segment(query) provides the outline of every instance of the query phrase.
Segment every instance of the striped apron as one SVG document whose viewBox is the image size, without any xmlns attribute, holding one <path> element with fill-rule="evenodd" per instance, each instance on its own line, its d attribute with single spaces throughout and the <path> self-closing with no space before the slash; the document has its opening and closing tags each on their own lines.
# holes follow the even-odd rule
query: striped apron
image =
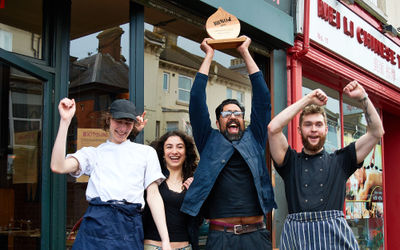
<svg viewBox="0 0 400 250">
<path fill-rule="evenodd" d="M 359 246 L 351 229 L 348 225 L 345 219 L 342 211 L 334 210 L 327 211 L 305 212 L 290 214 L 287 216 L 281 236 L 281 249 L 286 250 L 291 250 L 295 249 L 302 250 L 330 249 L 335 250 L 343 249 L 359 250 Z"/>
</svg>

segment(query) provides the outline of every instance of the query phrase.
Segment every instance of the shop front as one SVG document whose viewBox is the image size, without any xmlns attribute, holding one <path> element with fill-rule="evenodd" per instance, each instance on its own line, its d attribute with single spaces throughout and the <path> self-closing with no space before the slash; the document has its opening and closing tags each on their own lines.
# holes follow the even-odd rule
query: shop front
<svg viewBox="0 0 400 250">
<path fill-rule="evenodd" d="M 381 116 L 385 130 L 385 135 L 363 162 L 363 166 L 352 175 L 347 182 L 345 205 L 343 209 L 347 220 L 357 239 L 361 249 L 395 249 L 399 243 L 395 233 L 399 226 L 396 214 L 392 212 L 395 208 L 394 199 L 398 192 L 398 179 L 400 172 L 397 167 L 399 160 L 398 151 L 400 134 L 395 124 L 400 124 L 400 38 L 383 32 L 381 23 L 356 5 L 349 5 L 338 1 L 328 0 L 305 0 L 298 2 L 298 8 L 305 10 L 298 20 L 297 30 L 300 34 L 296 39 L 295 46 L 288 51 L 288 77 L 287 100 L 289 105 L 316 88 L 322 89 L 329 97 L 326 107 L 329 130 L 325 147 L 330 152 L 347 145 L 366 133 L 367 123 L 360 105 L 343 94 L 343 87 L 352 80 L 356 80 L 362 84 Z M 301 141 L 296 132 L 298 119 L 289 126 L 288 135 L 289 141 L 297 150 L 301 150 Z"/>
<path fill-rule="evenodd" d="M 168 42 L 183 37 L 199 44 L 207 35 L 204 25 L 208 17 L 220 7 L 236 16 L 241 22 L 241 33 L 252 38 L 251 51 L 264 74 L 267 82 L 283 82 L 284 76 L 277 72 L 286 69 L 284 50 L 293 45 L 293 33 L 292 1 L 254 0 L 249 4 L 243 1 L 205 1 L 123 0 L 116 1 L 94 0 L 81 1 L 69 0 L 56 1 L 46 0 L 24 1 L 20 0 L 6 1 L 0 1 L 0 97 L 0 249 L 65 249 L 70 247 L 73 241 L 73 231 L 86 209 L 85 193 L 87 178 L 75 179 L 69 176 L 51 173 L 49 166 L 51 151 L 59 123 L 58 102 L 65 97 L 75 98 L 77 105 L 76 117 L 73 121 L 68 134 L 67 151 L 72 152 L 83 146 L 95 146 L 108 137 L 97 120 L 115 98 L 127 98 L 134 101 L 139 112 L 146 111 L 149 122 L 143 134 L 138 135 L 137 141 L 147 144 L 169 130 L 180 129 L 190 133 L 190 122 L 188 118 L 188 93 L 201 61 L 190 49 L 184 50 Z M 213 109 L 218 101 L 230 97 L 237 98 L 247 106 L 251 102 L 250 89 L 247 78 L 227 66 L 215 62 L 212 67 L 213 81 L 209 106 Z M 86 45 L 79 39 L 89 37 L 95 39 L 82 57 L 72 54 L 71 44 L 78 43 L 78 48 Z M 234 58 L 239 54 L 234 50 L 225 50 L 225 54 Z M 274 231 L 270 214 L 267 221 L 270 230 Z M 281 23 L 278 27 L 270 23 Z M 120 53 L 126 48 L 127 54 Z M 153 29 L 146 31 L 145 26 Z M 124 39 L 129 41 L 123 44 Z"/>
</svg>

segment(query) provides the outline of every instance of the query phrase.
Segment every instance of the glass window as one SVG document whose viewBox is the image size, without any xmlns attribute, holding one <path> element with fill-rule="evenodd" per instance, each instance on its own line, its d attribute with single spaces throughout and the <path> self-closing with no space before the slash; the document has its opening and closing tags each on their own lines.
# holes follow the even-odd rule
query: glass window
<svg viewBox="0 0 400 250">
<path fill-rule="evenodd" d="M 0 110 L 5 111 L 0 113 L 3 121 L 9 121 L 3 123 L 0 132 L 0 169 L 1 173 L 0 178 L 0 249 L 40 249 L 41 221 L 41 189 L 42 141 L 43 97 L 43 82 L 35 77 L 0 63 L 0 76 L 3 80 L 1 88 Z"/>
<path fill-rule="evenodd" d="M 332 152 L 341 147 L 340 119 L 339 96 L 339 92 L 306 78 L 303 78 L 303 89 L 302 87 L 303 96 L 318 88 L 324 91 L 328 96 L 328 101 L 325 107 L 326 115 L 327 113 L 328 132 L 326 140 L 324 147 L 327 152 Z"/>
<path fill-rule="evenodd" d="M 12 34 L 13 33 L 9 32 L 3 30 L 0 30 L 0 48 L 1 48 L 8 51 L 12 51 Z"/>
<path fill-rule="evenodd" d="M 163 90 L 167 92 L 168 90 L 169 92 L 169 84 L 170 74 L 166 72 L 164 72 L 163 75 Z"/>
<path fill-rule="evenodd" d="M 71 48 L 69 98 L 75 98 L 77 105 L 76 117 L 71 124 L 68 136 L 68 152 L 73 152 L 85 145 L 95 146 L 107 139 L 107 135 L 103 133 L 100 118 L 102 113 L 107 110 L 111 102 L 117 98 L 129 98 L 129 35 L 129 25 L 120 23 L 114 27 L 104 30 L 111 23 L 102 26 L 96 19 L 84 19 L 82 15 L 72 13 L 72 17 L 80 20 L 71 20 Z M 194 29 L 203 30 L 203 26 L 196 28 L 184 20 L 156 9 L 152 9 L 145 13 L 145 22 L 144 43 L 144 108 L 147 113 L 148 122 L 144 130 L 144 143 L 148 144 L 168 131 L 180 129 L 191 135 L 191 128 L 189 120 L 188 107 L 192 82 L 204 56 L 199 43 L 184 37 L 190 35 L 192 40 L 198 37 L 191 35 Z M 215 77 L 209 79 L 211 84 L 207 85 L 207 103 L 213 126 L 215 126 L 215 119 L 214 110 L 225 97 L 226 86 L 246 85 L 245 95 L 251 95 L 251 85 L 248 77 L 244 77 L 239 73 L 229 69 L 231 56 L 216 51 L 214 59 L 219 63 L 211 68 Z M 68 176 L 68 186 L 67 233 L 82 216 L 87 206 L 85 194 L 88 177 L 76 179 Z M 84 24 L 94 28 L 89 33 L 78 29 L 73 32 L 74 27 L 84 26 Z M 112 12 L 116 17 L 127 20 L 128 13 Z M 73 1 L 72 12 L 78 11 L 77 5 L 79 1 Z M 245 104 L 247 110 L 251 110 L 251 102 Z M 88 135 L 100 135 L 95 138 L 88 137 Z M 73 244 L 71 240 L 67 245 Z M 96 15 L 97 11 L 90 14 Z M 237 93 L 232 93 L 235 98 Z M 86 133 L 92 131 L 97 133 Z"/>
<path fill-rule="evenodd" d="M 346 184 L 346 218 L 358 241 L 361 249 L 381 249 L 383 246 L 384 234 L 383 227 L 384 223 L 383 216 L 383 201 L 382 168 L 382 150 L 381 143 L 378 143 L 365 159 L 362 167 L 357 170 L 348 180 Z M 360 106 L 359 102 L 344 96 L 343 107 L 344 131 L 344 144 L 347 145 L 356 140 L 366 133 L 367 124 L 364 113 Z"/>
<path fill-rule="evenodd" d="M 240 91 L 237 91 L 237 99 L 239 102 L 239 103 L 243 104 L 244 102 L 244 93 Z"/>
<path fill-rule="evenodd" d="M 76 112 L 68 131 L 67 153 L 73 153 L 85 146 L 97 146 L 104 142 L 108 139 L 108 132 L 104 131 L 102 117 L 105 112 L 109 110 L 110 104 L 116 99 L 129 99 L 129 66 L 126 58 L 122 53 L 128 49 L 125 42 L 128 38 L 126 30 L 128 26 L 127 24 L 97 31 L 83 37 L 79 37 L 71 41 L 70 53 L 71 57 L 70 61 L 69 90 L 69 98 L 74 98 L 76 102 Z M 88 205 L 85 197 L 85 193 L 89 177 L 85 175 L 79 178 L 74 178 L 67 174 L 67 200 L 66 231 L 70 234 L 72 229 L 83 215 Z M 66 243 L 67 247 L 72 246 L 74 240 L 77 232 L 74 232 Z M 72 17 L 81 17 L 72 13 Z M 75 31 L 71 30 L 71 34 L 77 34 Z M 72 12 L 78 9 L 72 8 Z M 73 23 L 79 20 L 71 20 Z"/>
<path fill-rule="evenodd" d="M 227 88 L 226 93 L 226 95 L 227 99 L 231 99 L 232 98 L 232 94 L 233 90 L 229 88 Z"/>
<path fill-rule="evenodd" d="M 175 131 L 179 129 L 179 123 L 174 121 L 175 122 L 167 122 L 166 125 L 167 125 L 166 128 L 166 132 Z"/>
<path fill-rule="evenodd" d="M 184 102 L 189 103 L 190 95 L 190 91 L 191 87 L 192 79 L 186 76 L 179 75 L 178 90 L 178 100 Z"/>
<path fill-rule="evenodd" d="M 42 0 L 34 1 L 14 0 L 12 1 L 6 1 L 4 8 L 0 8 L 0 48 L 19 54 L 35 58 L 42 59 L 42 44 L 43 40 L 42 33 L 42 11 L 43 5 Z"/>
<path fill-rule="evenodd" d="M 155 135 L 155 139 L 158 139 L 160 136 L 160 121 L 156 121 L 156 126 L 155 130 L 156 128 Z"/>
</svg>

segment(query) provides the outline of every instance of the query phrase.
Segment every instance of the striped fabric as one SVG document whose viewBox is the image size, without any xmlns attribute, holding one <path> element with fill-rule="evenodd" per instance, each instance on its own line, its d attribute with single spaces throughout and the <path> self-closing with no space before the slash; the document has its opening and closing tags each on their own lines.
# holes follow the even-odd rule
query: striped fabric
<svg viewBox="0 0 400 250">
<path fill-rule="evenodd" d="M 352 231 L 345 220 L 343 212 L 336 210 L 331 210 L 329 211 L 305 212 L 290 214 L 286 218 L 283 231 L 281 237 L 281 249 L 284 250 L 294 250 L 292 249 L 305 250 L 329 249 L 336 250 L 343 249 L 347 250 L 360 249 Z"/>
</svg>

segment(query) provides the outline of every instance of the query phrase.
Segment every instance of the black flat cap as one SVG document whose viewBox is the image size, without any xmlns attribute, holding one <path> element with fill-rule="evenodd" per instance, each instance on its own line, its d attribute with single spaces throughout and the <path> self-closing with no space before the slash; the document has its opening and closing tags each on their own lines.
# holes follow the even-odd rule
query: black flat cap
<svg viewBox="0 0 400 250">
<path fill-rule="evenodd" d="M 136 116 L 137 116 L 135 105 L 130 101 L 125 99 L 117 99 L 111 104 L 110 111 L 112 118 L 117 119 L 127 118 L 129 119 L 136 120 Z"/>
</svg>

